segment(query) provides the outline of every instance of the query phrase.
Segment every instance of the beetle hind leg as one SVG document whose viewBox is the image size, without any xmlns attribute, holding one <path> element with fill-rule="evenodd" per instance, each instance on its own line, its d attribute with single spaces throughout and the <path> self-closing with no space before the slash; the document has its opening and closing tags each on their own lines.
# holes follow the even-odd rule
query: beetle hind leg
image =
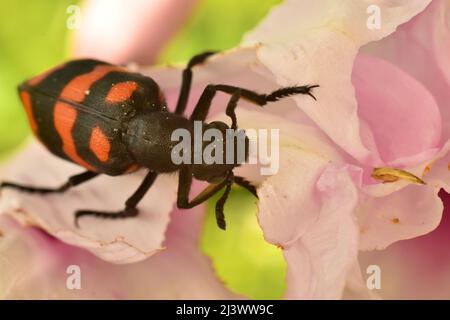
<svg viewBox="0 0 450 320">
<path fill-rule="evenodd" d="M 139 187 L 129 199 L 125 203 L 125 209 L 117 212 L 96 211 L 90 210 L 80 210 L 75 213 L 75 224 L 78 228 L 79 224 L 78 223 L 79 218 L 87 216 L 91 216 L 99 218 L 110 219 L 121 219 L 135 217 L 139 214 L 139 210 L 137 208 L 138 203 L 139 203 L 153 184 L 157 176 L 157 172 L 150 171 L 145 178 Z"/>
<path fill-rule="evenodd" d="M 75 214 L 75 226 L 79 228 L 79 222 L 78 224 L 79 218 L 80 218 L 84 216 L 89 216 L 106 219 L 123 219 L 127 218 L 136 217 L 139 213 L 138 209 L 135 207 L 128 207 L 130 208 L 125 208 L 124 210 L 116 212 L 105 212 L 101 211 L 83 210 L 77 211 Z"/>
<path fill-rule="evenodd" d="M 66 191 L 71 188 L 81 184 L 98 176 L 99 174 L 91 171 L 87 171 L 80 174 L 70 177 L 67 182 L 60 186 L 61 187 L 51 188 L 37 187 L 25 185 L 20 184 L 11 182 L 0 182 L 0 190 L 7 188 L 18 190 L 23 192 L 45 194 L 58 193 L 62 193 Z"/>
</svg>

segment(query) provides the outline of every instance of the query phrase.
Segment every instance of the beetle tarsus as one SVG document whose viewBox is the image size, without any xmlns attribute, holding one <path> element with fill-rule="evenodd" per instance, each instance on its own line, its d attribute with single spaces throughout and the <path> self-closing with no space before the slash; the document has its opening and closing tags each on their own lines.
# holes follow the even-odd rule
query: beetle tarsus
<svg viewBox="0 0 450 320">
<path fill-rule="evenodd" d="M 7 188 L 10 189 L 14 189 L 23 192 L 32 193 L 43 194 L 56 193 L 60 193 L 66 191 L 68 188 L 64 186 L 57 188 L 53 189 L 47 188 L 41 188 L 18 184 L 10 182 L 4 182 L 0 183 L 0 190 Z"/>
<path fill-rule="evenodd" d="M 97 218 L 108 219 L 123 219 L 128 218 L 135 217 L 139 214 L 139 210 L 136 208 L 125 208 L 127 209 L 117 212 L 109 212 L 97 211 L 85 210 L 77 211 L 75 214 L 75 225 L 78 229 L 79 227 L 79 220 L 81 217 L 92 216 Z"/>
<path fill-rule="evenodd" d="M 275 102 L 283 98 L 299 94 L 308 95 L 316 100 L 315 96 L 311 93 L 312 89 L 319 87 L 318 85 L 311 85 L 288 87 L 278 89 L 269 94 L 263 94 L 247 89 L 230 85 L 218 84 L 209 84 L 203 91 L 190 117 L 190 120 L 196 121 L 205 121 L 208 115 L 213 99 L 218 91 L 233 95 L 237 92 L 239 93 L 239 97 L 259 106 L 264 106 L 270 102 Z"/>
<path fill-rule="evenodd" d="M 234 179 L 232 172 L 230 172 L 225 189 L 224 193 L 222 195 L 216 203 L 216 219 L 218 227 L 223 230 L 226 230 L 226 225 L 224 213 L 224 206 L 229 196 Z"/>
<path fill-rule="evenodd" d="M 312 94 L 311 90 L 320 86 L 317 85 L 304 85 L 306 86 L 302 86 L 288 87 L 282 88 L 275 91 L 266 96 L 265 98 L 267 102 L 274 102 L 286 97 L 299 94 L 309 95 L 311 97 L 315 100 L 317 100 L 316 97 Z"/>
<path fill-rule="evenodd" d="M 70 177 L 67 182 L 59 187 L 53 188 L 48 188 L 36 187 L 9 182 L 0 182 L 0 190 L 4 188 L 9 188 L 17 190 L 24 192 L 32 193 L 45 194 L 58 193 L 62 193 L 89 180 L 90 180 L 99 175 L 100 174 L 91 171 L 87 171 L 80 174 Z"/>
</svg>

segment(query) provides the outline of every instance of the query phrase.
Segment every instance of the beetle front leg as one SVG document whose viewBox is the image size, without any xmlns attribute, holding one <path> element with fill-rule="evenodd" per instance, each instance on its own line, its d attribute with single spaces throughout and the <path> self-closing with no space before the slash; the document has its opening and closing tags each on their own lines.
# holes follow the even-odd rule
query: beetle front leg
<svg viewBox="0 0 450 320">
<path fill-rule="evenodd" d="M 247 190 L 248 191 L 257 198 L 258 198 L 256 187 L 249 182 L 245 179 L 244 178 L 239 176 L 235 176 L 234 179 L 234 183 Z"/>
<path fill-rule="evenodd" d="M 189 194 L 192 184 L 193 179 L 191 170 L 187 167 L 180 169 L 179 178 L 179 185 L 177 197 L 177 207 L 184 209 L 190 209 L 204 202 L 209 199 L 225 187 L 227 188 L 224 194 L 217 203 L 216 208 L 216 218 L 219 228 L 225 230 L 225 223 L 223 211 L 223 206 L 227 198 L 230 191 L 229 189 L 233 183 L 234 179 L 233 173 L 231 171 L 224 180 L 217 184 L 211 184 L 196 196 L 193 200 L 189 201 Z"/>
<path fill-rule="evenodd" d="M 177 207 L 184 209 L 189 209 L 194 207 L 204 202 L 210 198 L 223 188 L 226 184 L 226 179 L 217 184 L 211 184 L 196 196 L 193 200 L 189 201 L 189 195 L 193 181 L 192 172 L 189 167 L 185 167 L 180 169 L 179 176 L 179 180 L 177 196 Z"/>
<path fill-rule="evenodd" d="M 209 84 L 204 90 L 190 118 L 192 121 L 204 121 L 208 115 L 212 101 L 218 91 L 224 92 L 232 95 L 240 91 L 240 97 L 256 105 L 263 106 L 270 102 L 274 102 L 286 97 L 299 94 L 308 95 L 313 98 L 316 99 L 311 91 L 319 85 L 308 86 L 310 85 L 302 86 L 281 88 L 269 94 L 261 94 L 254 91 L 238 87 L 227 85 L 215 85 Z"/>
<path fill-rule="evenodd" d="M 33 193 L 45 194 L 56 193 L 62 193 L 73 187 L 77 186 L 81 184 L 98 176 L 99 174 L 91 171 L 87 171 L 80 174 L 70 177 L 67 182 L 59 187 L 55 188 L 50 188 L 36 187 L 9 182 L 4 182 L 0 183 L 0 189 L 9 188 L 19 190 L 24 192 Z"/>
<path fill-rule="evenodd" d="M 227 177 L 226 182 L 226 187 L 224 192 L 217 202 L 216 203 L 215 209 L 216 219 L 217 224 L 222 230 L 226 230 L 226 225 L 224 213 L 224 206 L 228 198 L 233 182 L 233 177 L 231 173 L 231 176 Z"/>
<path fill-rule="evenodd" d="M 121 211 L 117 212 L 109 212 L 99 211 L 85 210 L 77 211 L 75 214 L 75 224 L 78 228 L 78 219 L 84 216 L 94 216 L 99 218 L 114 219 L 121 219 L 126 218 L 133 217 L 137 216 L 139 212 L 137 206 L 153 184 L 157 176 L 157 172 L 150 171 L 145 178 L 139 187 L 135 192 L 125 203 L 125 209 Z"/>
</svg>

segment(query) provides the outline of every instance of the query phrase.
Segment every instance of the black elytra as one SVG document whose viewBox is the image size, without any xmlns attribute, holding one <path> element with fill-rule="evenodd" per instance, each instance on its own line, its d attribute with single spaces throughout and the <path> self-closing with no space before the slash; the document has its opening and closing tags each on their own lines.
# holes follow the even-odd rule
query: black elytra
<svg viewBox="0 0 450 320">
<path fill-rule="evenodd" d="M 219 227 L 225 230 L 224 206 L 234 183 L 244 188 L 257 197 L 256 190 L 247 180 L 233 174 L 233 169 L 242 164 L 238 161 L 224 164 L 175 164 L 172 160 L 172 149 L 177 142 L 170 139 L 174 130 L 182 128 L 194 133 L 194 121 L 200 121 L 203 129 L 215 128 L 223 132 L 227 129 L 238 129 L 235 110 L 241 97 L 258 106 L 262 106 L 288 96 L 303 94 L 315 98 L 311 92 L 317 85 L 310 85 L 281 88 L 269 94 L 260 94 L 251 90 L 228 85 L 212 84 L 206 86 L 190 117 L 184 116 L 190 93 L 193 67 L 202 63 L 215 52 L 206 52 L 192 57 L 183 72 L 181 88 L 175 112 L 169 112 L 164 96 L 157 83 L 151 78 L 105 62 L 88 59 L 70 61 L 24 83 L 19 86 L 19 93 L 33 131 L 40 141 L 55 155 L 84 167 L 89 170 L 71 177 L 59 188 L 45 188 L 22 185 L 10 182 L 1 183 L 0 188 L 12 188 L 27 192 L 44 194 L 64 192 L 101 174 L 116 176 L 133 172 L 140 168 L 146 168 L 148 172 L 142 183 L 125 203 L 124 209 L 117 212 L 82 210 L 75 212 L 75 222 L 78 227 L 78 219 L 83 216 L 117 219 L 137 216 L 139 212 L 137 207 L 159 174 L 179 171 L 177 206 L 184 209 L 192 208 L 207 200 L 222 190 L 225 190 L 216 204 L 216 219 Z M 231 127 L 220 121 L 205 123 L 214 96 L 219 91 L 231 95 L 225 111 L 231 120 Z M 211 183 L 190 201 L 189 194 L 194 179 Z M 226 149 L 224 140 L 223 150 L 225 155 Z"/>
</svg>

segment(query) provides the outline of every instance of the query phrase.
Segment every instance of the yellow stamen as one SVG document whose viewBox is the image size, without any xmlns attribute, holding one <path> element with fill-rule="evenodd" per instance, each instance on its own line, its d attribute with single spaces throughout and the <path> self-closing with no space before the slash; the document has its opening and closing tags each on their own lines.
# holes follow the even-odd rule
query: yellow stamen
<svg viewBox="0 0 450 320">
<path fill-rule="evenodd" d="M 424 169 L 422 174 L 422 178 L 429 173 L 431 169 L 431 165 L 427 165 Z"/>
<path fill-rule="evenodd" d="M 395 182 L 399 180 L 406 180 L 418 184 L 426 184 L 423 180 L 412 174 L 406 171 L 399 169 L 389 168 L 384 167 L 380 168 L 374 168 L 372 173 L 372 177 L 384 183 L 390 183 Z"/>
</svg>

